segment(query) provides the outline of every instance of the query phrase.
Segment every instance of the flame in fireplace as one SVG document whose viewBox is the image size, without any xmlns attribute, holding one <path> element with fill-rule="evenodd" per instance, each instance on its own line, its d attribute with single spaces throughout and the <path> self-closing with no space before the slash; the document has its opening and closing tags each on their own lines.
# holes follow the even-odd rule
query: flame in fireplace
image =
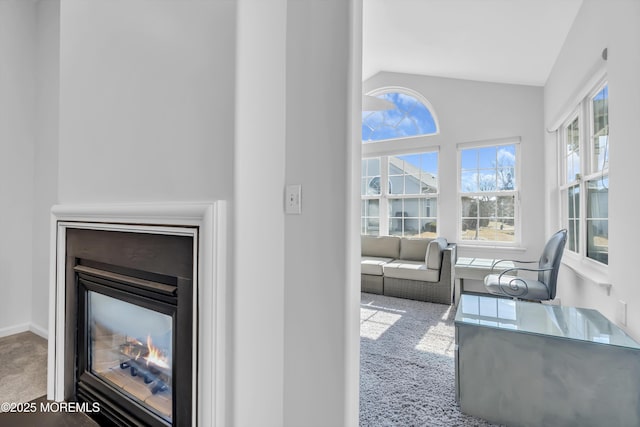
<svg viewBox="0 0 640 427">
<path fill-rule="evenodd" d="M 150 335 L 148 335 L 147 340 L 148 355 L 144 358 L 146 361 L 147 366 L 150 364 L 156 365 L 155 366 L 167 369 L 170 368 L 168 361 L 161 350 L 154 346 L 153 345 L 152 340 Z"/>
</svg>

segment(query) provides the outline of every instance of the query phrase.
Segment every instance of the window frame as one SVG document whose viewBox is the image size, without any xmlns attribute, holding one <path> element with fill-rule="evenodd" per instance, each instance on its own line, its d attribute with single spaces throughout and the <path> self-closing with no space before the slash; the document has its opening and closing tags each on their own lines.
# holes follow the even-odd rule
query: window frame
<svg viewBox="0 0 640 427">
<path fill-rule="evenodd" d="M 436 224 L 440 224 L 440 186 L 438 180 L 438 187 L 436 192 L 431 193 L 409 194 L 391 194 L 389 186 L 390 181 L 389 168 L 389 158 L 414 154 L 421 154 L 436 153 L 438 158 L 437 167 L 437 175 L 439 181 L 441 154 L 438 146 L 434 147 L 425 147 L 420 150 L 400 151 L 395 151 L 392 153 L 379 154 L 373 153 L 366 154 L 363 152 L 361 159 L 362 161 L 376 158 L 380 158 L 380 194 L 368 195 L 370 194 L 360 195 L 361 202 L 365 200 L 379 200 L 379 221 L 378 236 L 384 236 L 397 235 L 399 234 L 391 234 L 389 225 L 390 219 L 395 218 L 389 211 L 390 203 L 390 199 L 425 199 L 423 200 L 435 199 L 436 207 L 437 212 L 435 216 Z M 441 229 L 440 225 L 437 225 L 436 232 L 436 237 L 440 235 Z M 361 223 L 361 233 L 363 232 Z M 405 236 L 403 232 L 400 236 Z M 363 217 L 361 214 L 361 221 Z"/>
<path fill-rule="evenodd" d="M 579 214 L 576 219 L 580 222 L 577 228 L 577 250 L 572 250 L 569 241 L 565 249 L 565 257 L 570 261 L 581 263 L 607 275 L 609 260 L 606 264 L 588 256 L 588 241 L 587 237 L 589 216 L 587 211 L 588 203 L 588 187 L 589 183 L 599 179 L 609 179 L 610 168 L 608 159 L 606 167 L 600 168 L 594 166 L 594 122 L 593 100 L 603 89 L 609 85 L 606 73 L 599 77 L 583 97 L 579 99 L 578 104 L 561 124 L 558 130 L 558 182 L 558 196 L 560 212 L 560 221 L 563 227 L 569 229 L 569 220 L 568 204 L 569 190 L 577 187 L 579 196 Z M 577 116 L 579 120 L 579 128 L 580 174 L 572 181 L 567 180 L 567 159 L 566 155 L 567 141 L 567 128 Z M 607 141 L 607 154 L 611 143 Z"/>
<path fill-rule="evenodd" d="M 493 247 L 516 248 L 521 246 L 521 227 L 522 225 L 520 203 L 521 191 L 521 139 L 517 137 L 508 138 L 482 141 L 463 143 L 457 144 L 457 184 L 456 188 L 457 192 L 456 233 L 456 237 L 459 245 L 479 247 Z M 509 145 L 515 146 L 515 180 L 516 184 L 513 190 L 465 192 L 462 191 L 462 151 L 468 149 L 507 146 Z M 507 196 L 514 195 L 514 240 L 511 242 L 492 240 L 477 240 L 463 239 L 462 234 L 462 226 L 463 222 L 462 215 L 462 197 L 469 197 L 485 196 L 494 197 Z"/>
</svg>

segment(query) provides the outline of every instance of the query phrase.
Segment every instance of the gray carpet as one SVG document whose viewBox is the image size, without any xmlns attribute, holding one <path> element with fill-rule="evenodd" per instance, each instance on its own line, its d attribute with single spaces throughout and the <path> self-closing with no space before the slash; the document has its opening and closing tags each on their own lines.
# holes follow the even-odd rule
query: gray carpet
<svg viewBox="0 0 640 427">
<path fill-rule="evenodd" d="M 414 301 L 362 293 L 361 302 L 360 426 L 388 426 L 494 426 L 486 421 L 462 414 L 455 400 L 454 367 L 454 334 L 453 319 L 455 315 L 453 306 Z"/>
<path fill-rule="evenodd" d="M 46 394 L 47 372 L 47 341 L 31 332 L 26 332 L 0 338 L 0 402 L 14 402 L 18 403 L 27 402 Z"/>
</svg>

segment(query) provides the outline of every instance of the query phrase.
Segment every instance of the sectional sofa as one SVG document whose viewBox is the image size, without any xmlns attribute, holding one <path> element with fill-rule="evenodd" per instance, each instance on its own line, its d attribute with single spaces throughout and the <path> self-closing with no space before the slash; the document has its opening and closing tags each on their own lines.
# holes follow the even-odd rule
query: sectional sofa
<svg viewBox="0 0 640 427">
<path fill-rule="evenodd" d="M 362 257 L 361 262 L 361 291 L 365 292 L 410 299 L 446 304 L 451 304 L 453 295 L 454 266 L 457 258 L 456 245 L 441 237 L 436 239 L 416 238 L 410 238 L 394 236 L 372 236 L 362 235 L 361 240 Z"/>
</svg>

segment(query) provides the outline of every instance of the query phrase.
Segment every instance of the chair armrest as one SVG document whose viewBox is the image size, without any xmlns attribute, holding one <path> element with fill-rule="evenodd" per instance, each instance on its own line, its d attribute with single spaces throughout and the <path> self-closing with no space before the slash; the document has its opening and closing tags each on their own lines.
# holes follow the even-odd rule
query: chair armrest
<svg viewBox="0 0 640 427">
<path fill-rule="evenodd" d="M 491 272 L 493 273 L 494 268 L 500 263 L 504 262 L 508 262 L 524 264 L 536 263 L 540 262 L 537 260 L 529 261 L 525 261 L 509 259 L 499 259 L 494 261 L 491 268 Z"/>
<path fill-rule="evenodd" d="M 519 267 L 514 267 L 502 271 L 499 275 L 499 280 L 504 275 L 507 273 L 515 271 L 515 272 L 520 271 L 540 272 L 553 270 L 553 268 L 536 269 Z"/>
<path fill-rule="evenodd" d="M 553 270 L 552 268 L 538 269 L 525 268 L 521 268 L 515 267 L 502 271 L 498 277 L 498 285 L 501 290 L 506 294 L 510 296 L 515 297 L 521 296 L 528 293 L 528 286 L 525 280 L 519 277 L 514 277 L 506 284 L 502 284 L 502 277 L 507 273 L 513 271 L 520 271 L 518 270 L 536 272 L 549 271 Z M 543 282 L 539 282 L 541 283 L 549 290 L 547 284 Z M 522 286 L 522 291 L 520 287 L 520 286 Z"/>
</svg>

